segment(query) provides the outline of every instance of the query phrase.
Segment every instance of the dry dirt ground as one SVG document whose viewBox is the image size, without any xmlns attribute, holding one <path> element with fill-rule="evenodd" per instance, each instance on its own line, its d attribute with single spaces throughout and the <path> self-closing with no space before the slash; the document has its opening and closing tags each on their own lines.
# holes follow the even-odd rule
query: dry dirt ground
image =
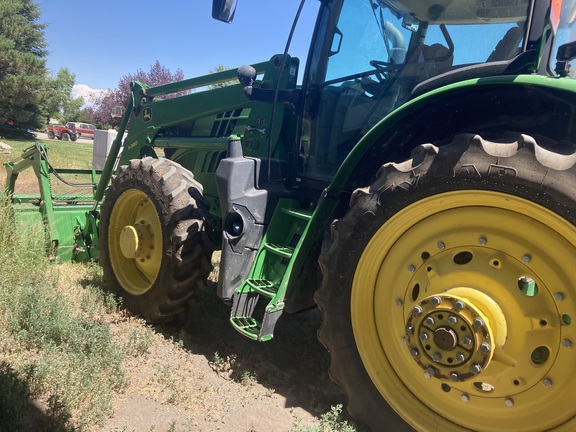
<svg viewBox="0 0 576 432">
<path fill-rule="evenodd" d="M 211 282 L 207 292 L 200 302 L 195 303 L 173 323 L 153 327 L 123 311 L 107 317 L 116 335 L 129 334 L 142 329 L 142 345 L 147 347 L 145 354 L 128 359 L 125 365 L 129 386 L 113 400 L 114 414 L 101 426 L 90 429 L 99 432 L 109 431 L 164 432 L 173 431 L 306 432 L 319 425 L 319 417 L 338 404 L 345 405 L 345 394 L 328 378 L 329 354 L 315 337 L 322 318 L 316 309 L 296 315 L 284 315 L 277 324 L 274 340 L 263 343 L 252 342 L 239 334 L 228 324 L 229 308 L 217 298 L 215 283 Z M 41 406 L 37 418 L 30 419 L 30 431 L 42 430 L 42 412 L 47 410 Z M 102 286 L 101 280 L 85 280 L 82 285 Z M 351 422 L 344 412 L 343 418 Z"/>
<path fill-rule="evenodd" d="M 297 316 L 286 316 L 279 324 L 275 339 L 266 343 L 253 342 L 236 333 L 227 322 L 228 308 L 208 293 L 207 303 L 195 305 L 174 324 L 153 328 L 153 343 L 146 356 L 134 359 L 135 364 L 128 365 L 130 386 L 115 402 L 115 415 L 102 427 L 101 431 L 166 431 L 171 428 L 178 431 L 237 431 L 242 432 L 289 431 L 300 418 L 303 425 L 317 424 L 317 417 L 330 410 L 330 406 L 345 402 L 344 394 L 329 380 L 326 373 L 329 363 L 329 356 L 314 336 L 320 320 L 316 312 L 310 312 Z"/>
</svg>

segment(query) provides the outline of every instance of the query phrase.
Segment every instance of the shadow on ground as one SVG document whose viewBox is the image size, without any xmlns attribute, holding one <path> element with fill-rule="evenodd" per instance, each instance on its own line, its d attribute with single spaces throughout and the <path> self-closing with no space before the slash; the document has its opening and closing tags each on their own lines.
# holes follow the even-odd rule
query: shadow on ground
<svg viewBox="0 0 576 432">
<path fill-rule="evenodd" d="M 194 353 L 204 355 L 208 362 L 214 363 L 216 358 L 224 360 L 234 358 L 234 369 L 230 375 L 231 379 L 241 381 L 246 373 L 254 375 L 260 384 L 286 399 L 286 408 L 299 407 L 318 417 L 331 410 L 331 406 L 346 405 L 346 397 L 342 390 L 330 380 L 327 372 L 330 364 L 330 355 L 318 340 L 316 334 L 321 322 L 320 312 L 315 308 L 295 315 L 283 314 L 276 326 L 273 340 L 266 342 L 256 342 L 246 338 L 234 330 L 229 323 L 230 308 L 217 297 L 215 283 L 210 283 L 207 293 L 187 310 L 178 316 L 177 321 L 156 327 L 165 337 L 181 342 L 184 348 Z M 343 418 L 351 422 L 344 409 Z"/>
<path fill-rule="evenodd" d="M 70 417 L 69 413 L 65 413 L 60 409 L 52 410 L 40 409 L 33 400 L 29 383 L 25 380 L 8 364 L 4 362 L 0 362 L 0 431 L 24 431 L 33 430 L 37 431 L 72 432 L 64 426 Z"/>
</svg>

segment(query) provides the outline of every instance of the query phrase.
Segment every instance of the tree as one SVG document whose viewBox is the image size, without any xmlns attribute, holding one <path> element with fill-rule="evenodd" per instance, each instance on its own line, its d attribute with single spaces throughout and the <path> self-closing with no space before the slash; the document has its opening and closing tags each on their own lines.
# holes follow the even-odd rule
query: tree
<svg viewBox="0 0 576 432">
<path fill-rule="evenodd" d="M 140 69 L 136 73 L 123 76 L 119 81 L 117 88 L 113 90 L 107 90 L 103 94 L 95 96 L 92 101 L 94 105 L 93 119 L 95 123 L 105 125 L 119 126 L 120 118 L 112 118 L 111 113 L 113 108 L 119 106 L 124 107 L 130 95 L 130 83 L 133 81 L 138 81 L 149 86 L 156 86 L 182 80 L 184 77 L 183 71 L 179 69 L 173 74 L 169 69 L 163 66 L 156 60 L 147 73 Z M 188 92 L 184 91 L 163 96 L 163 99 L 173 98 Z"/>
<path fill-rule="evenodd" d="M 0 136 L 10 136 L 26 134 L 26 130 L 42 128 L 43 120 L 41 105 L 42 90 L 46 82 L 46 59 L 47 53 L 43 30 L 46 25 L 38 22 L 40 15 L 39 6 L 32 0 L 0 0 Z"/>
<path fill-rule="evenodd" d="M 46 96 L 44 103 L 44 108 L 48 118 L 55 118 L 64 121 L 74 121 L 74 117 L 78 116 L 84 101 L 82 97 L 72 98 L 72 89 L 75 84 L 75 74 L 71 73 L 67 68 L 61 68 L 55 77 L 48 77 L 47 82 Z"/>
<path fill-rule="evenodd" d="M 239 82 L 238 81 L 234 79 L 209 85 L 209 89 L 213 89 L 225 87 L 231 85 L 237 84 Z M 219 64 L 213 69 L 209 70 L 209 73 L 212 74 L 216 73 L 223 72 L 230 69 L 230 68 L 221 64 Z"/>
</svg>

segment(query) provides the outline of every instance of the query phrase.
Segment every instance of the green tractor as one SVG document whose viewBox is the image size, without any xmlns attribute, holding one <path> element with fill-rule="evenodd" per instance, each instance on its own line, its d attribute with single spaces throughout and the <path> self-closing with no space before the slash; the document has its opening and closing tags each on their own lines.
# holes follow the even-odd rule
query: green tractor
<svg viewBox="0 0 576 432">
<path fill-rule="evenodd" d="M 80 197 L 64 197 L 56 204 L 46 179 L 54 172 L 39 146 L 8 167 L 12 190 L 20 169 L 34 165 L 43 186 L 39 207 L 28 197 L 12 196 L 19 216 L 45 222 L 53 255 L 75 260 L 99 259 L 109 289 L 122 296 L 127 307 L 154 323 L 171 319 L 206 288 L 214 250 L 221 252 L 217 294 L 231 307 L 230 323 L 239 333 L 258 342 L 271 340 L 279 316 L 319 306 L 324 319 L 318 336 L 331 354 L 330 376 L 347 392 L 349 413 L 375 431 L 511 431 L 576 430 L 576 285 L 576 84 L 571 63 L 576 57 L 575 0 L 321 0 L 305 67 L 287 50 L 263 63 L 152 88 L 134 81 L 121 126 L 88 204 Z M 230 23 L 236 1 L 214 0 L 213 17 Z M 199 91 L 172 98 L 165 96 L 192 88 Z M 217 86 L 238 76 L 239 85 Z"/>
</svg>

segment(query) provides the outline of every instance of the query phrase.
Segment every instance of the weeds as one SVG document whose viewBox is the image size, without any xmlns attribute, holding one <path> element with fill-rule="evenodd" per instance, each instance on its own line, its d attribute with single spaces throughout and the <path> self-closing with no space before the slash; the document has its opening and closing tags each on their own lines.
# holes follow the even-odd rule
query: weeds
<svg viewBox="0 0 576 432">
<path fill-rule="evenodd" d="M 103 422 L 112 412 L 112 393 L 122 390 L 127 384 L 121 362 L 128 351 L 138 354 L 146 350 L 147 336 L 135 335 L 126 347 L 114 341 L 110 325 L 97 320 L 98 311 L 119 307 L 116 300 L 91 288 L 83 292 L 81 304 L 76 306 L 62 293 L 57 292 L 59 268 L 45 258 L 43 228 L 32 225 L 16 227 L 9 201 L 4 195 L 0 200 L 0 294 L 0 338 L 10 354 L 9 363 L 1 362 L 6 352 L 0 351 L 0 394 L 10 399 L 11 403 L 0 403 L 0 430 L 19 430 L 18 422 L 25 417 L 29 397 L 43 399 L 48 407 L 46 414 L 53 430 L 87 429 Z M 91 313 L 82 315 L 83 310 Z"/>
<path fill-rule="evenodd" d="M 342 409 L 342 404 L 335 405 L 337 406 L 332 406 L 330 411 L 324 414 L 320 418 L 320 424 L 316 426 L 310 426 L 302 425 L 301 420 L 302 419 L 296 418 L 295 422 L 289 432 L 356 432 L 356 428 L 348 423 L 347 421 L 341 419 Z"/>
</svg>

